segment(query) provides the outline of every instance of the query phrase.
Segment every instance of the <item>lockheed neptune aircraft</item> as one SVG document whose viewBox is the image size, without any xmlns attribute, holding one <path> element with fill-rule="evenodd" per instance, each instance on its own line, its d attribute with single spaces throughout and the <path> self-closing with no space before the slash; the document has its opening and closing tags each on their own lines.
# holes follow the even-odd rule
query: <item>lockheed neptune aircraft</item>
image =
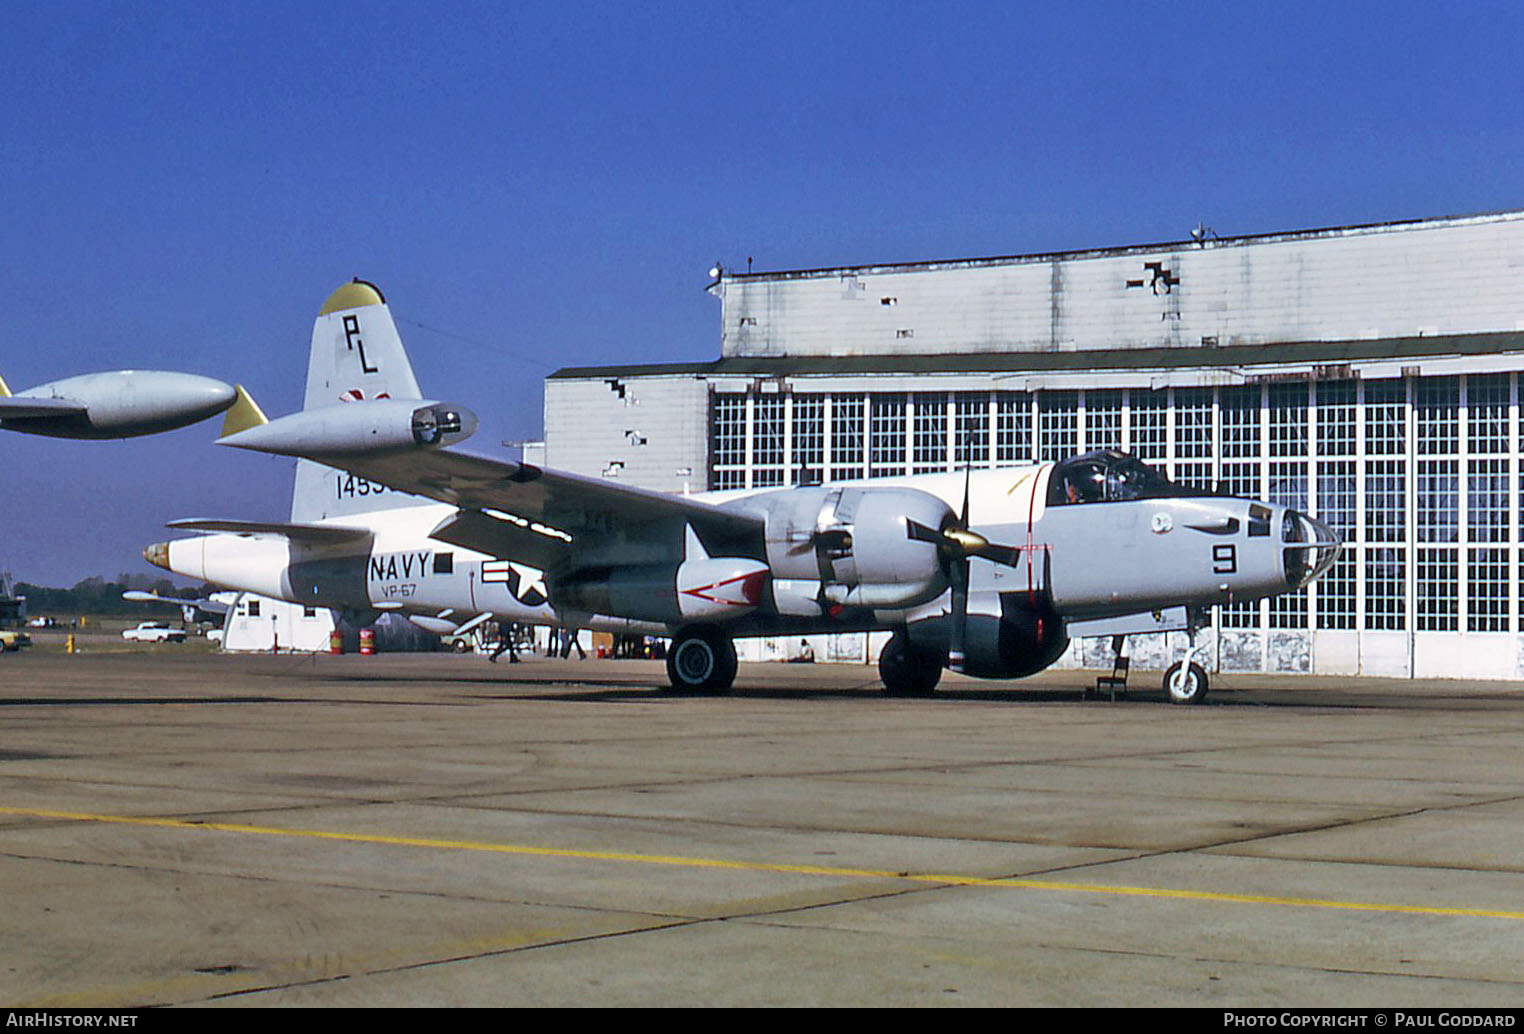
<svg viewBox="0 0 1524 1034">
<path fill-rule="evenodd" d="M 1190 659 L 1201 617 L 1212 604 L 1263 597 L 1301 587 L 1332 564 L 1340 541 L 1324 524 L 1285 507 L 1212 495 L 1178 486 L 1126 453 L 1108 451 L 1032 466 L 760 491 L 678 496 L 454 450 L 478 422 L 464 406 L 423 399 L 383 296 L 372 285 L 356 280 L 333 293 L 315 321 L 304 410 L 272 421 L 242 401 L 226 418 L 222 445 L 299 458 L 290 522 L 182 519 L 169 526 L 208 534 L 148 546 L 146 559 L 178 574 L 301 603 L 367 614 L 397 610 L 430 630 L 463 632 L 489 619 L 669 636 L 668 675 L 675 691 L 723 692 L 737 675 L 736 637 L 887 630 L 893 633 L 878 662 L 887 693 L 929 694 L 945 667 L 979 677 L 1014 679 L 1044 669 L 1063 652 L 1070 637 L 1186 628 L 1193 644 L 1165 678 L 1172 700 L 1198 702 L 1207 689 L 1206 672 Z"/>
</svg>

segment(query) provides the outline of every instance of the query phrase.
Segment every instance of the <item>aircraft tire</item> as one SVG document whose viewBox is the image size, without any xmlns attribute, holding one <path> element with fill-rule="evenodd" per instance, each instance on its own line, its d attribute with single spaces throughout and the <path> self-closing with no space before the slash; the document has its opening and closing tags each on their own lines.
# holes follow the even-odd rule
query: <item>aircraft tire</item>
<svg viewBox="0 0 1524 1034">
<path fill-rule="evenodd" d="M 713 628 L 697 627 L 681 631 L 673 638 L 666 660 L 670 692 L 683 694 L 724 693 L 731 688 L 738 670 L 738 662 L 734 644 L 729 636 Z"/>
<path fill-rule="evenodd" d="M 879 655 L 879 670 L 885 695 L 893 697 L 926 697 L 932 695 L 941 676 L 943 666 L 940 658 L 928 652 L 916 649 L 903 632 L 896 632 Z"/>
<path fill-rule="evenodd" d="M 1177 687 L 1175 682 L 1182 665 L 1178 661 L 1166 671 L 1163 681 L 1163 688 L 1167 698 L 1172 704 L 1188 705 L 1199 704 L 1203 702 L 1207 694 L 1209 683 L 1206 671 L 1198 664 L 1193 662 L 1190 666 L 1190 670 L 1182 685 Z"/>
</svg>

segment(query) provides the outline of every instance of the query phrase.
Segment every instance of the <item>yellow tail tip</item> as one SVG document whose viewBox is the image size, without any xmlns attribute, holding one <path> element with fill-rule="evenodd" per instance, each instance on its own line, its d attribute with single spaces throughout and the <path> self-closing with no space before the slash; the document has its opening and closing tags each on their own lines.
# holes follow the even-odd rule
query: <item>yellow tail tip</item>
<svg viewBox="0 0 1524 1034">
<path fill-rule="evenodd" d="M 368 282 L 357 279 L 339 288 L 329 297 L 320 311 L 320 316 L 340 311 L 372 305 L 385 305 L 385 300 L 378 288 Z"/>
<path fill-rule="evenodd" d="M 267 417 L 255 401 L 241 385 L 235 385 L 235 400 L 225 414 L 223 424 L 219 437 L 225 437 L 269 422 Z"/>
</svg>

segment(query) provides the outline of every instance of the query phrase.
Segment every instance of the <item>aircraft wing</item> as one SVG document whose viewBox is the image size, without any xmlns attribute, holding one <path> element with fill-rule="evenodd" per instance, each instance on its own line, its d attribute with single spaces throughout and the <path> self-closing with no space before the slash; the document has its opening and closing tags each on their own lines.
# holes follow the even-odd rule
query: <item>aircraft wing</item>
<svg viewBox="0 0 1524 1034">
<path fill-rule="evenodd" d="M 579 566 L 607 562 L 633 563 L 643 554 L 682 555 L 685 527 L 690 525 L 712 548 L 758 541 L 764 523 L 759 517 L 719 509 L 707 502 L 611 482 L 603 479 L 442 449 L 438 450 L 313 456 L 309 457 L 396 490 L 456 505 L 461 511 L 435 529 L 432 537 L 496 556 L 511 556 L 544 569 L 565 558 L 575 543 Z"/>
<path fill-rule="evenodd" d="M 321 545 L 337 545 L 353 541 L 369 540 L 373 535 L 370 529 L 361 527 L 297 522 L 263 522 L 226 519 L 184 518 L 168 522 L 166 526 L 174 529 L 229 533 L 249 535 L 261 534 L 280 535 L 293 541 Z"/>
<path fill-rule="evenodd" d="M 231 604 L 222 601 L 206 598 L 165 597 L 155 592 L 137 590 L 129 590 L 122 594 L 124 599 L 136 602 L 156 602 L 185 607 L 192 607 L 209 613 L 226 614 L 231 608 Z"/>
<path fill-rule="evenodd" d="M 72 400 L 41 397 L 0 397 L 0 421 L 53 418 L 87 413 L 87 406 Z"/>
</svg>

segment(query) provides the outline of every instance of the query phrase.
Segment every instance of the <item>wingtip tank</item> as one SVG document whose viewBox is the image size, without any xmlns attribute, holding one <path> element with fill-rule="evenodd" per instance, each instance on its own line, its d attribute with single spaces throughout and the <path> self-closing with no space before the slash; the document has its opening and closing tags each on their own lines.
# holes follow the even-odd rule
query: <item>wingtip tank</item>
<svg viewBox="0 0 1524 1034">
<path fill-rule="evenodd" d="M 121 439 L 172 430 L 204 420 L 231 407 L 238 398 L 235 387 L 209 377 L 177 372 L 127 370 L 80 375 L 41 385 L 0 399 L 0 428 L 53 437 L 81 439 Z"/>
</svg>

